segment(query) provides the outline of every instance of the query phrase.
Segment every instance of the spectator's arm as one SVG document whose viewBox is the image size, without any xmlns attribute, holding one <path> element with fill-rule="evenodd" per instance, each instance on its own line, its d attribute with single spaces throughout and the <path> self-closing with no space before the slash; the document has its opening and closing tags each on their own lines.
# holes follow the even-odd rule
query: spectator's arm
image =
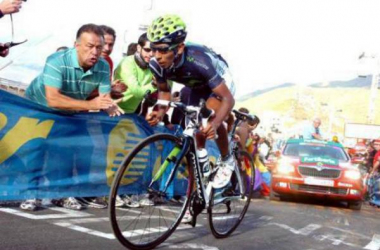
<svg viewBox="0 0 380 250">
<path fill-rule="evenodd" d="M 371 175 L 373 175 L 378 171 L 380 163 L 380 159 L 378 159 L 373 166 L 372 170 L 370 174 Z"/>
<path fill-rule="evenodd" d="M 123 94 L 124 95 L 123 100 L 124 101 L 128 100 L 132 96 L 139 99 L 143 99 L 144 96 L 147 90 L 151 90 L 152 92 L 156 89 L 152 84 L 148 84 L 144 86 L 139 82 L 137 77 L 138 71 L 137 67 L 132 60 L 128 60 L 129 58 L 124 59 L 118 66 L 115 71 L 115 79 L 119 79 L 126 84 L 128 88 Z M 152 81 L 152 74 L 148 73 L 145 77 L 144 81 Z"/>
<path fill-rule="evenodd" d="M 53 108 L 65 110 L 73 110 L 77 111 L 92 110 L 107 109 L 113 105 L 113 102 L 109 95 L 101 95 L 97 97 L 90 101 L 80 100 L 74 99 L 70 97 L 64 95 L 60 93 L 60 89 L 46 85 L 45 84 L 46 101 L 47 99 L 48 106 Z"/>
</svg>

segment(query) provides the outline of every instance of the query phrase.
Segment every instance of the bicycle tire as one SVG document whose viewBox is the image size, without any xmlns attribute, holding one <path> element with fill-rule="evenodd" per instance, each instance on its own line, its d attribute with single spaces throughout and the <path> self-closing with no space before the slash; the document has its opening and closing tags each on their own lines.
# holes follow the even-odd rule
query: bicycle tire
<svg viewBox="0 0 380 250">
<path fill-rule="evenodd" d="M 230 235 L 238 226 L 243 219 L 248 209 L 253 191 L 255 176 L 255 170 L 252 158 L 246 151 L 240 151 L 239 154 L 241 160 L 237 160 L 240 171 L 239 171 L 242 181 L 244 190 L 241 190 L 237 181 L 236 171 L 235 170 L 231 178 L 231 183 L 222 196 L 216 194 L 216 190 L 212 189 L 210 200 L 210 205 L 208 209 L 210 230 L 216 238 L 224 238 Z M 240 210 L 238 205 L 242 206 Z"/>
<path fill-rule="evenodd" d="M 118 169 L 112 184 L 109 197 L 109 215 L 112 228 L 115 236 L 121 244 L 130 249 L 152 249 L 163 242 L 175 231 L 182 219 L 189 203 L 193 185 L 193 177 L 192 170 L 189 166 L 188 155 L 182 157 L 180 166 L 176 172 L 176 176 L 181 175 L 185 176 L 187 170 L 188 176 L 181 179 L 172 179 L 170 185 L 182 185 L 183 189 L 181 195 L 185 198 L 184 202 L 174 201 L 172 197 L 177 194 L 173 191 L 167 190 L 161 190 L 166 182 L 164 174 L 155 181 L 152 181 L 158 171 L 162 166 L 161 161 L 170 157 L 170 152 L 180 145 L 180 138 L 169 134 L 156 134 L 147 138 L 138 144 L 127 156 L 121 164 Z M 132 193 L 132 187 L 145 195 L 149 194 L 149 200 L 153 201 L 154 205 L 137 207 L 133 208 L 131 203 L 129 208 L 125 209 L 116 207 L 116 200 L 121 197 L 133 197 Z M 128 181 L 131 173 L 133 178 L 137 174 L 132 171 L 141 166 L 142 162 L 148 157 L 155 160 L 154 167 L 150 166 L 145 167 L 144 174 L 139 177 L 135 178 L 133 182 Z M 170 172 L 170 167 L 165 173 Z M 170 162 L 171 166 L 173 167 L 174 163 Z M 150 162 L 146 160 L 145 164 Z"/>
</svg>

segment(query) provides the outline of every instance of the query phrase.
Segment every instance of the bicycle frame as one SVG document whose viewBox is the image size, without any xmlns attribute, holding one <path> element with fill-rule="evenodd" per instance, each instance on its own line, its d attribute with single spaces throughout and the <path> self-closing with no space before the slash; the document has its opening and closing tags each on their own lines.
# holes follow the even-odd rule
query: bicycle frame
<svg viewBox="0 0 380 250">
<path fill-rule="evenodd" d="M 203 174 L 197 153 L 197 142 L 195 136 L 199 127 L 195 119 L 190 119 L 189 123 L 186 127 L 181 136 L 181 148 L 175 146 L 166 159 L 161 165 L 151 182 L 150 188 L 153 182 L 159 179 L 165 171 L 169 164 L 169 162 L 175 162 L 174 166 L 171 171 L 164 187 L 163 193 L 165 193 L 170 184 L 173 180 L 183 158 L 188 154 L 189 154 L 194 167 L 194 176 L 196 183 L 196 190 L 198 198 L 203 201 L 207 210 L 210 205 L 210 198 L 212 187 L 211 181 L 206 184 L 203 178 Z M 234 123 L 233 128 L 229 136 L 230 152 L 235 155 L 235 159 L 238 159 L 238 150 L 237 143 L 232 140 L 234 136 L 239 120 L 238 118 Z M 240 186 L 240 190 L 244 190 L 243 181 L 238 173 L 237 176 L 237 180 Z M 197 118 L 200 110 L 199 107 L 194 107 L 188 106 L 189 109 L 196 112 Z M 169 102 L 163 104 L 175 106 L 176 103 Z M 237 163 L 235 169 L 236 173 L 240 171 Z"/>
</svg>

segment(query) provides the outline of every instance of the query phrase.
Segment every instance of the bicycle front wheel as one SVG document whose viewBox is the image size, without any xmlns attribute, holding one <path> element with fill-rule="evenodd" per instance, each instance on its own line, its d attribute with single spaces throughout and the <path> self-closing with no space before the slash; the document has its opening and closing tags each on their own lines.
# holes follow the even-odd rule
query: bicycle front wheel
<svg viewBox="0 0 380 250">
<path fill-rule="evenodd" d="M 210 228 L 213 234 L 217 238 L 224 238 L 230 235 L 237 227 L 243 219 L 249 206 L 253 190 L 255 171 L 252 158 L 246 151 L 239 151 L 240 160 L 237 160 L 239 171 L 240 172 L 234 171 L 231 178 L 231 182 L 227 188 L 221 193 L 217 190 L 213 189 L 211 193 L 210 204 L 208 211 Z"/>
<path fill-rule="evenodd" d="M 181 141 L 178 137 L 168 134 L 157 134 L 149 137 L 136 146 L 128 155 L 120 166 L 117 172 L 112 185 L 109 198 L 109 211 L 112 228 L 117 239 L 125 246 L 131 249 L 151 249 L 158 245 L 167 239 L 176 229 L 185 213 L 191 193 L 193 180 L 192 173 L 188 166 L 185 153 Z"/>
</svg>

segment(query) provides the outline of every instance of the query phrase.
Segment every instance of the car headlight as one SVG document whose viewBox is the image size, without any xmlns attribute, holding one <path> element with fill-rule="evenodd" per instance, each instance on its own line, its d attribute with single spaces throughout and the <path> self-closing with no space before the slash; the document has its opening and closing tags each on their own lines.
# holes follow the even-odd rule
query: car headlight
<svg viewBox="0 0 380 250">
<path fill-rule="evenodd" d="M 278 165 L 277 169 L 279 173 L 286 174 L 295 172 L 295 169 L 293 165 L 289 162 L 285 160 L 281 160 Z"/>
<path fill-rule="evenodd" d="M 344 174 L 346 178 L 352 179 L 355 180 L 359 180 L 361 177 L 361 175 L 359 171 L 349 170 L 345 171 L 345 174 Z"/>
</svg>

